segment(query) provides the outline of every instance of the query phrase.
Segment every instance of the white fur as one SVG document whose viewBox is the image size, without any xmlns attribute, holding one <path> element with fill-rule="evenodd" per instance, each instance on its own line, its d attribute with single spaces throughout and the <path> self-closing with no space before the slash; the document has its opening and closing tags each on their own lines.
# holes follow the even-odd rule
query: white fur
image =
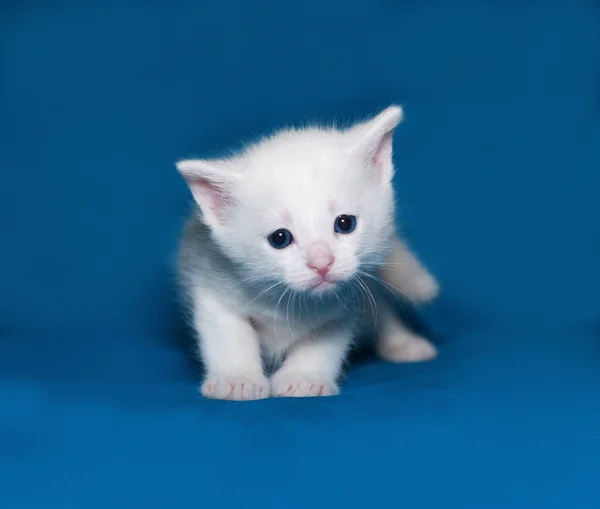
<svg viewBox="0 0 600 509">
<path fill-rule="evenodd" d="M 338 380 L 349 348 L 359 333 L 377 325 L 378 349 L 383 358 L 394 361 L 424 361 L 435 356 L 434 346 L 405 328 L 384 303 L 380 276 L 386 280 L 385 285 L 414 302 L 429 301 L 437 295 L 438 284 L 394 233 L 392 135 L 402 116 L 402 109 L 394 105 L 372 119 L 346 130 L 315 128 L 282 131 L 226 160 L 183 160 L 176 165 L 188 183 L 198 207 L 187 226 L 181 248 L 180 273 L 207 374 L 200 390 L 205 397 L 223 399 L 257 399 L 269 396 L 325 396 L 339 393 Z M 290 231 L 295 241 L 284 249 L 274 249 L 266 238 L 281 227 Z M 357 216 L 357 228 L 348 235 L 334 232 L 335 218 L 344 214 Z M 326 281 L 315 269 L 327 265 Z M 275 369 L 269 384 L 267 369 Z"/>
</svg>

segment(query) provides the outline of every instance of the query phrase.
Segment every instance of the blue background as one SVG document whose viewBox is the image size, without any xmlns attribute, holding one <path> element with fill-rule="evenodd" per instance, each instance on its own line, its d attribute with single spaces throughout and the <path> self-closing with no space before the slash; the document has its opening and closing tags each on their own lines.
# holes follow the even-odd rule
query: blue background
<svg viewBox="0 0 600 509">
<path fill-rule="evenodd" d="M 342 507 L 600 508 L 600 271 L 597 266 L 600 243 L 600 4 L 596 1 L 339 0 L 194 2 L 190 0 L 3 1 L 0 5 L 0 503 L 3 508 L 207 507 Z M 195 389 L 200 375 L 179 320 L 173 286 L 173 256 L 191 198 L 172 164 L 180 157 L 211 154 L 281 125 L 313 119 L 352 121 L 393 102 L 403 103 L 407 118 L 395 137 L 400 219 L 413 246 L 442 281 L 443 296 L 419 315 L 440 347 L 440 360 L 422 365 L 394 366 L 367 359 L 354 364 L 340 398 L 264 401 L 241 404 L 201 400 Z"/>
</svg>

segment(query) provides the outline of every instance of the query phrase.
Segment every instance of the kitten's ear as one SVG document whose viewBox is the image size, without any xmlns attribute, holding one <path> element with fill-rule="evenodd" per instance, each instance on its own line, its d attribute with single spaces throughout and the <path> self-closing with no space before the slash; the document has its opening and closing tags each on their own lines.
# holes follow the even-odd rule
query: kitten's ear
<svg viewBox="0 0 600 509">
<path fill-rule="evenodd" d="M 392 151 L 393 135 L 396 127 L 403 120 L 403 109 L 399 106 L 390 106 L 373 118 L 352 128 L 351 133 L 355 138 L 353 141 L 354 149 L 358 151 L 365 159 L 365 163 L 375 171 L 376 178 L 383 182 L 387 182 L 391 181 L 394 172 L 392 156 Z"/>
<path fill-rule="evenodd" d="M 233 189 L 235 182 L 239 177 L 229 161 L 190 159 L 180 161 L 175 165 L 184 178 L 189 187 L 196 202 L 199 206 L 207 223 L 214 228 L 224 223 L 226 209 L 233 204 Z"/>
</svg>

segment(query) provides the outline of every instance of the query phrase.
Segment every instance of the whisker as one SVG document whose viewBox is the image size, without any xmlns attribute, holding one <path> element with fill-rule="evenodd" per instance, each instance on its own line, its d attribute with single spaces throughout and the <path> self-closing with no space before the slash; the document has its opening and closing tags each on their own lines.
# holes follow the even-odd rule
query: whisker
<svg viewBox="0 0 600 509">
<path fill-rule="evenodd" d="M 358 290 L 358 298 L 359 300 L 362 304 L 362 313 L 365 313 L 366 309 L 366 302 L 364 290 L 362 286 L 356 281 L 355 277 L 353 277 L 350 281 L 352 283 L 352 287 L 353 291 L 354 289 Z"/>
<path fill-rule="evenodd" d="M 380 284 L 391 294 L 400 305 L 402 309 L 404 304 L 403 300 L 399 298 L 398 293 L 407 299 L 409 299 L 408 295 L 404 292 L 395 286 L 388 283 L 382 279 L 378 277 L 371 274 L 365 272 L 359 271 L 362 276 L 368 277 Z"/>
<path fill-rule="evenodd" d="M 356 277 L 361 286 L 365 289 L 365 292 L 369 301 L 374 318 L 376 326 L 377 322 L 377 304 L 375 298 L 367 284 L 362 280 L 357 273 Z"/>
<path fill-rule="evenodd" d="M 291 296 L 288 300 L 286 308 L 286 320 L 290 336 L 292 336 L 292 332 L 290 324 L 289 314 L 290 308 L 290 304 L 292 304 L 292 312 L 293 310 L 293 304 L 295 297 L 296 292 L 292 291 Z"/>
<path fill-rule="evenodd" d="M 245 305 L 248 306 L 264 295 L 271 290 L 279 286 L 283 285 L 283 282 L 278 282 L 274 284 L 265 289 L 260 292 L 252 299 Z"/>
<path fill-rule="evenodd" d="M 277 320 L 278 308 L 281 301 L 287 293 L 290 290 L 287 287 L 278 300 L 275 307 L 274 319 L 274 327 L 275 335 L 277 335 L 276 330 L 277 324 Z"/>
<path fill-rule="evenodd" d="M 381 278 L 372 274 L 362 271 L 357 271 L 362 275 L 370 278 L 381 284 L 385 285 L 388 289 L 392 289 L 399 294 L 404 296 L 404 297 L 408 298 L 408 295 L 403 291 L 402 290 Z"/>
</svg>

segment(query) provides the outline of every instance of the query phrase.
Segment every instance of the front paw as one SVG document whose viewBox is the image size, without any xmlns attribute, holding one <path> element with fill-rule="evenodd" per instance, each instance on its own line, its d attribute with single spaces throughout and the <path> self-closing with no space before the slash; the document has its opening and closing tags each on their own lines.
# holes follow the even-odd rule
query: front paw
<svg viewBox="0 0 600 509">
<path fill-rule="evenodd" d="M 247 374 L 243 375 L 208 375 L 200 387 L 201 394 L 206 398 L 213 399 L 232 400 L 239 401 L 263 399 L 269 397 L 269 383 L 266 377 L 261 374 Z"/>
<path fill-rule="evenodd" d="M 329 396 L 338 395 L 340 391 L 335 381 L 314 374 L 306 373 L 275 373 L 272 380 L 271 387 L 271 395 L 274 397 L 306 397 Z"/>
</svg>

